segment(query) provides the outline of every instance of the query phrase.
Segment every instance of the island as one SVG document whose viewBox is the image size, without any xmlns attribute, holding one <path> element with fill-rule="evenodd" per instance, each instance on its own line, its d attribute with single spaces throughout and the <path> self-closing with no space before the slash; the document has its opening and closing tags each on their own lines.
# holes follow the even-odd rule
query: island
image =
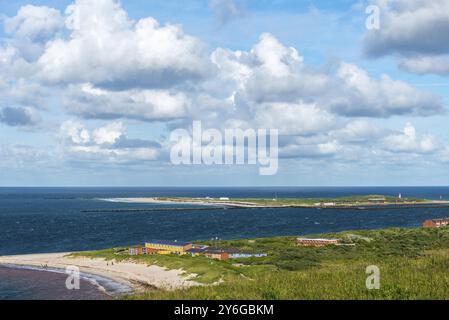
<svg viewBox="0 0 449 320">
<path fill-rule="evenodd" d="M 274 198 L 270 199 L 266 198 L 235 198 L 221 197 L 217 198 L 205 197 L 153 197 L 101 199 L 102 200 L 117 202 L 138 203 L 182 204 L 217 206 L 227 208 L 317 208 L 324 209 L 328 208 L 337 209 L 361 209 L 377 207 L 396 207 L 433 206 L 449 206 L 449 201 L 443 200 L 433 200 L 414 198 L 404 198 L 400 195 L 397 197 L 381 195 L 366 195 L 362 196 L 354 196 L 335 198 Z"/>
<path fill-rule="evenodd" d="M 191 241 L 195 246 L 211 246 L 247 252 L 262 252 L 267 254 L 256 256 L 244 256 L 231 259 L 221 260 L 202 255 L 178 254 L 146 254 L 130 255 L 127 247 L 86 252 L 39 255 L 0 257 L 0 263 L 28 265 L 38 265 L 43 263 L 60 268 L 69 265 L 79 266 L 85 272 L 96 273 L 122 281 L 126 281 L 135 287 L 133 291 L 114 298 L 120 299 L 226 299 L 261 299 L 265 300 L 288 299 L 437 299 L 449 299 L 449 279 L 447 272 L 449 265 L 449 226 L 440 224 L 435 227 L 427 227 L 406 229 L 394 228 L 379 230 L 363 230 L 313 235 L 298 235 L 266 238 L 227 240 Z M 379 288 L 368 288 L 367 282 L 374 269 L 380 272 Z"/>
</svg>

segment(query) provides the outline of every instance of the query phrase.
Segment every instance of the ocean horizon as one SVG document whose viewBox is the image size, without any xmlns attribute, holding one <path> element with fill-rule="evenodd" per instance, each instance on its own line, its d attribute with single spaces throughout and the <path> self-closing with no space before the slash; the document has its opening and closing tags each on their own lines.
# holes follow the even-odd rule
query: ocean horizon
<svg viewBox="0 0 449 320">
<path fill-rule="evenodd" d="M 312 208 L 259 208 L 231 210 L 170 211 L 174 204 L 126 203 L 104 201 L 104 199 L 150 197 L 218 197 L 241 198 L 331 198 L 348 196 L 377 194 L 381 195 L 411 197 L 435 200 L 449 200 L 449 187 L 213 187 L 66 187 L 0 187 L 0 217 L 2 221 L 0 228 L 0 255 L 74 251 L 98 249 L 136 244 L 151 238 L 186 240 L 205 240 L 216 237 L 228 239 L 335 232 L 354 229 L 367 229 L 391 227 L 412 227 L 420 225 L 424 218 L 438 217 L 446 211 L 440 208 L 414 208 L 355 211 L 351 210 L 329 209 L 321 211 Z M 163 207 L 164 211 L 151 211 Z M 114 212 L 123 208 L 125 212 Z"/>
<path fill-rule="evenodd" d="M 0 187 L 0 255 L 82 251 L 140 244 L 149 239 L 183 240 L 188 241 L 194 240 L 256 238 L 278 236 L 295 236 L 353 230 L 398 227 L 408 228 L 420 226 L 425 219 L 447 216 L 447 208 L 388 208 L 372 210 L 358 210 L 302 208 L 256 208 L 196 210 L 187 204 L 183 205 L 190 210 L 179 210 L 181 205 L 152 203 L 128 203 L 105 201 L 105 199 L 147 197 L 218 197 L 241 198 L 328 198 L 356 195 L 380 194 L 394 196 L 400 193 L 405 197 L 449 200 L 449 187 L 255 187 L 217 188 L 109 187 L 56 187 L 10 188 Z M 16 270 L 1 268 L 0 273 L 0 296 L 4 299 L 33 298 L 30 292 L 47 292 L 46 299 L 59 298 L 49 293 L 58 293 L 48 289 L 50 281 L 40 282 L 34 270 Z M 102 299 L 107 297 L 98 294 L 88 282 L 83 298 Z M 65 275 L 44 273 L 44 279 L 59 279 Z M 29 282 L 17 281 L 21 278 Z M 43 298 L 36 293 L 35 298 Z M 68 299 L 78 298 L 68 295 Z"/>
</svg>

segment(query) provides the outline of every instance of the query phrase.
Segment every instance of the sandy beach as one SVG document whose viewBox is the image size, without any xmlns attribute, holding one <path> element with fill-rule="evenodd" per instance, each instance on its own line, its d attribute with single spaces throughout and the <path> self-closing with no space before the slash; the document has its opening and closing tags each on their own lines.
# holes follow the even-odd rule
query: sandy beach
<svg viewBox="0 0 449 320">
<path fill-rule="evenodd" d="M 227 201 L 219 200 L 221 201 L 206 199 L 169 199 L 147 198 L 143 197 L 141 198 L 121 198 L 99 199 L 99 200 L 111 202 L 132 203 L 137 203 L 144 204 L 146 203 L 151 204 L 186 204 L 190 205 L 211 206 L 227 207 L 244 208 L 255 208 L 276 207 L 274 206 L 262 205 L 249 202 L 237 201 L 239 202 L 231 201 Z"/>
<path fill-rule="evenodd" d="M 195 286 L 200 284 L 189 279 L 195 275 L 186 275 L 183 270 L 168 270 L 162 267 L 153 265 L 149 266 L 144 264 L 129 262 L 116 262 L 112 263 L 103 259 L 93 259 L 82 257 L 71 257 L 69 253 L 51 253 L 49 254 L 38 254 L 7 256 L 0 256 L 0 265 L 12 265 L 36 267 L 40 268 L 45 265 L 49 268 L 64 269 L 68 266 L 74 266 L 79 267 L 80 271 L 88 274 L 100 276 L 131 287 L 136 291 L 142 291 L 150 289 L 173 290 Z"/>
</svg>

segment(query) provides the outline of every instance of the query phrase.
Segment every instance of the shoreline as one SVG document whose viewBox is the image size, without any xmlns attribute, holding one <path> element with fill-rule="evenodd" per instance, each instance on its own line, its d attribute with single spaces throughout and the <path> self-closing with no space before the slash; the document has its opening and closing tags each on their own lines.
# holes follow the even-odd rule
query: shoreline
<svg viewBox="0 0 449 320">
<path fill-rule="evenodd" d="M 96 289 L 100 291 L 109 297 L 112 298 L 126 294 L 130 294 L 135 292 L 134 287 L 125 283 L 117 281 L 117 279 L 113 279 L 91 273 L 80 272 L 80 279 L 85 281 L 93 285 Z M 46 267 L 41 267 L 29 265 L 11 264 L 0 264 L 0 268 L 8 268 L 18 270 L 25 270 L 39 272 L 43 272 L 61 274 L 66 274 L 65 269 L 60 268 Z"/>
<path fill-rule="evenodd" d="M 0 266 L 16 268 L 22 268 L 38 271 L 64 273 L 67 266 L 73 266 L 78 267 L 80 271 L 80 278 L 88 281 L 97 286 L 98 289 L 113 297 L 127 294 L 143 292 L 150 290 L 165 290 L 167 291 L 195 286 L 202 285 L 190 279 L 195 275 L 185 274 L 183 270 L 168 270 L 160 266 L 143 264 L 127 261 L 118 262 L 113 260 L 109 261 L 102 259 L 83 257 L 71 257 L 72 252 L 66 252 L 62 253 L 34 254 L 22 255 L 0 256 Z"/>
<path fill-rule="evenodd" d="M 97 199 L 101 201 L 121 203 L 148 204 L 180 204 L 208 206 L 212 209 L 222 207 L 222 209 L 231 208 L 249 209 L 254 208 L 300 208 L 333 209 L 347 209 L 356 210 L 393 208 L 421 208 L 429 207 L 433 208 L 438 206 L 443 207 L 449 207 L 449 201 L 437 200 L 425 200 L 418 202 L 409 201 L 411 202 L 389 203 L 353 203 L 347 204 L 325 205 L 320 206 L 309 204 L 262 204 L 248 201 L 249 199 L 242 201 L 225 200 L 221 201 L 210 199 L 167 198 L 161 199 L 149 197 L 142 197 L 140 198 L 119 198 Z M 296 199 L 287 199 L 291 201 Z M 262 199 L 254 199 L 258 201 Z"/>
</svg>

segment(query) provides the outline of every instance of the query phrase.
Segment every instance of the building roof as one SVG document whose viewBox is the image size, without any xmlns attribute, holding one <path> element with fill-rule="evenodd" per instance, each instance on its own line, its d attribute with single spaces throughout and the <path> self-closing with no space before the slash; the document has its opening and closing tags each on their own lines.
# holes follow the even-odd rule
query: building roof
<svg viewBox="0 0 449 320">
<path fill-rule="evenodd" d="M 339 241 L 339 239 L 332 239 L 316 238 L 297 238 L 298 241 L 320 241 L 324 242 L 331 241 Z"/>
<path fill-rule="evenodd" d="M 251 255 L 262 255 L 265 253 L 257 253 L 243 252 L 233 249 L 228 249 L 213 247 L 207 247 L 205 248 L 196 248 L 188 249 L 187 252 L 190 253 L 199 253 L 220 254 L 225 253 L 232 254 Z"/>
<path fill-rule="evenodd" d="M 188 249 L 187 252 L 190 253 L 204 253 L 205 251 L 205 249 L 203 248 L 191 248 L 193 249 Z"/>
<path fill-rule="evenodd" d="M 192 243 L 186 242 L 171 241 L 161 240 L 150 240 L 146 242 L 146 243 L 162 245 L 175 246 L 183 247 L 184 246 L 190 245 Z"/>
</svg>

